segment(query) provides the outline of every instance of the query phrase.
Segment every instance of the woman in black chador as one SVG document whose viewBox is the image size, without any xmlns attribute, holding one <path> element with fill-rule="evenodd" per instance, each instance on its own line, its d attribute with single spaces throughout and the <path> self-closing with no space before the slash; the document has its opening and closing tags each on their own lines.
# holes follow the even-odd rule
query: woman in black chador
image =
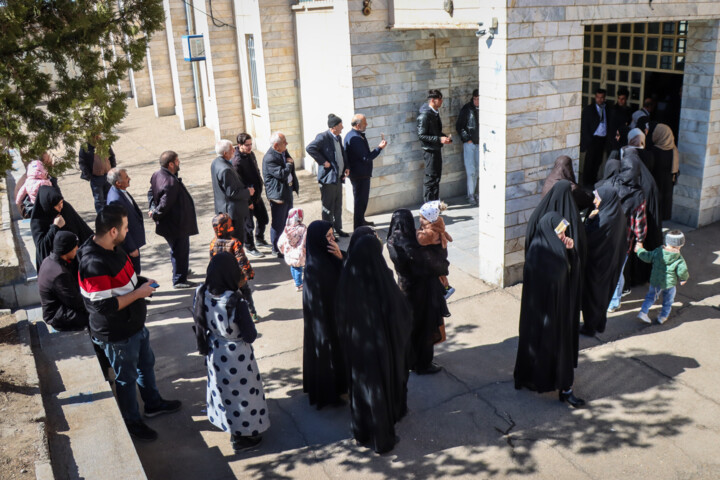
<svg viewBox="0 0 720 480">
<path fill-rule="evenodd" d="M 627 222 L 620 203 L 620 199 L 615 189 L 610 184 L 597 187 L 595 200 L 596 210 L 591 212 L 585 223 L 588 245 L 587 262 L 583 281 L 582 300 L 583 326 L 579 333 L 590 336 L 605 330 L 607 319 L 607 309 L 622 271 L 627 249 Z"/>
<path fill-rule="evenodd" d="M 364 234 L 359 236 L 348 250 L 348 258 L 339 281 L 337 311 L 338 324 L 342 326 L 340 334 L 349 374 L 349 396 L 352 419 L 352 433 L 357 442 L 381 453 L 392 450 L 397 440 L 394 425 L 406 414 L 407 384 L 408 377 L 407 362 L 407 351 L 412 319 L 407 302 L 394 280 L 393 275 L 382 256 L 382 244 L 375 235 Z"/>
<path fill-rule="evenodd" d="M 434 344 L 441 339 L 440 327 L 444 324 L 444 317 L 450 316 L 444 296 L 445 291 L 438 276 L 448 275 L 448 267 L 447 252 L 438 245 L 422 247 L 417 241 L 415 224 L 411 212 L 406 209 L 399 209 L 393 213 L 388 233 L 387 244 L 390 257 L 394 264 L 400 289 L 406 296 L 413 313 L 413 320 L 410 344 L 410 368 L 418 374 L 432 374 L 440 371 L 441 367 L 433 362 Z"/>
<path fill-rule="evenodd" d="M 334 405 L 342 403 L 340 395 L 347 392 L 346 369 L 342 350 L 339 340 L 335 313 L 338 280 L 342 269 L 342 255 L 333 235 L 332 224 L 324 221 L 314 221 L 309 225 L 306 240 L 306 260 L 303 293 L 304 338 L 303 355 L 303 391 L 308 393 L 310 403 L 319 409 L 326 405 Z"/>
<path fill-rule="evenodd" d="M 592 207 L 594 197 L 592 193 L 576 183 L 575 179 L 575 175 L 572 164 L 572 159 L 568 156 L 563 155 L 557 158 L 553 167 L 543 184 L 542 194 L 544 197 L 559 180 L 568 180 L 571 184 L 571 191 L 574 199 L 579 210 L 583 210 Z"/>
<path fill-rule="evenodd" d="M 518 350 L 514 373 L 515 389 L 524 387 L 537 392 L 559 390 L 559 399 L 575 407 L 583 406 L 585 402 L 574 396 L 572 388 L 578 356 L 578 321 L 574 315 L 576 298 L 575 291 L 577 284 L 572 274 L 580 267 L 572 239 L 565 234 L 570 224 L 558 212 L 548 212 L 541 218 L 526 253 L 525 260 L 519 330 Z"/>
<path fill-rule="evenodd" d="M 80 246 L 93 235 L 93 231 L 85 222 L 74 209 L 71 204 L 64 200 L 59 188 L 50 186 L 43 186 L 38 190 L 37 199 L 31 217 L 31 231 L 36 249 L 36 267 L 38 271 L 43 260 L 52 253 L 54 237 L 59 230 L 73 232 L 78 238 Z"/>
</svg>

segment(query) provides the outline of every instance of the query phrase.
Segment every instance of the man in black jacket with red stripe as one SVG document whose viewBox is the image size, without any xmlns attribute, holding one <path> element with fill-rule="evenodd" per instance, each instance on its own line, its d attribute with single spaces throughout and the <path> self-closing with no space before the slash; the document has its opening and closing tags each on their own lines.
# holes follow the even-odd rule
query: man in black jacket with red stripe
<svg viewBox="0 0 720 480">
<path fill-rule="evenodd" d="M 147 311 L 144 299 L 148 297 L 155 291 L 154 280 L 149 280 L 136 276 L 131 260 L 121 246 L 128 230 L 127 211 L 120 205 L 112 204 L 105 207 L 96 217 L 96 234 L 83 244 L 79 252 L 79 283 L 85 305 L 90 315 L 90 329 L 93 342 L 104 351 L 115 373 L 116 391 L 118 405 L 129 432 L 141 440 L 155 440 L 158 434 L 142 421 L 139 410 L 135 385 L 138 385 L 145 407 L 145 417 L 151 417 L 180 410 L 181 401 L 162 399 L 157 389 L 154 370 L 155 358 L 149 343 L 149 333 L 145 325 Z"/>
</svg>

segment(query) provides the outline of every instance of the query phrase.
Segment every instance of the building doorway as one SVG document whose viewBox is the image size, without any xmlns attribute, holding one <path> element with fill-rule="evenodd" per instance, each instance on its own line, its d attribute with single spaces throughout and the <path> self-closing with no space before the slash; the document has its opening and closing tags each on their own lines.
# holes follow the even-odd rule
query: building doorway
<svg viewBox="0 0 720 480">
<path fill-rule="evenodd" d="M 646 72 L 644 90 L 645 94 L 645 98 L 652 98 L 656 104 L 656 109 L 653 115 L 653 120 L 670 126 L 677 142 L 680 118 L 681 99 L 683 80 L 683 75 L 676 73 L 654 72 Z"/>
</svg>

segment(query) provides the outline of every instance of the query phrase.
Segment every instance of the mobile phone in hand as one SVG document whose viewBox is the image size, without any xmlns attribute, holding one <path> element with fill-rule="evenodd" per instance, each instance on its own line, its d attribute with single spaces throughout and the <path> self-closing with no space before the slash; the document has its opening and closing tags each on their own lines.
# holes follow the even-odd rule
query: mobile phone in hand
<svg viewBox="0 0 720 480">
<path fill-rule="evenodd" d="M 159 284 L 155 282 L 154 282 L 149 285 L 153 288 L 158 288 L 159 286 Z"/>
</svg>

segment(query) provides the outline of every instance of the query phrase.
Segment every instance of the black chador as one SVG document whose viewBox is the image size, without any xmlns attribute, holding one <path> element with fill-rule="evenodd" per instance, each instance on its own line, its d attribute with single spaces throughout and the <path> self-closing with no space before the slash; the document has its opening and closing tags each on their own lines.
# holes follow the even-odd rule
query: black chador
<svg viewBox="0 0 720 480">
<path fill-rule="evenodd" d="M 382 244 L 376 236 L 366 234 L 359 237 L 348 250 L 348 258 L 339 282 L 337 309 L 338 324 L 342 326 L 340 334 L 349 374 L 349 396 L 351 411 L 353 436 L 358 442 L 380 453 L 387 452 L 394 447 L 396 440 L 394 424 L 406 414 L 408 369 L 407 360 L 409 339 L 412 326 L 412 317 L 406 299 L 395 282 L 393 275 L 382 256 Z"/>
<path fill-rule="evenodd" d="M 582 294 L 583 327 L 580 332 L 586 335 L 592 335 L 596 332 L 604 332 L 607 320 L 607 309 L 619 279 L 627 250 L 626 240 L 627 222 L 620 203 L 620 199 L 615 189 L 609 185 L 599 186 L 596 191 L 600 201 L 597 214 L 586 219 L 585 227 L 588 247 Z"/>
<path fill-rule="evenodd" d="M 578 357 L 578 322 L 574 314 L 578 283 L 575 273 L 579 268 L 579 261 L 574 248 L 568 250 L 555 231 L 563 222 L 563 216 L 556 212 L 548 212 L 539 220 L 535 233 L 526 252 L 519 327 L 518 352 L 514 371 L 515 387 L 541 392 L 569 389 L 572 385 Z"/>
<path fill-rule="evenodd" d="M 328 242 L 326 235 L 333 225 L 324 221 L 314 221 L 309 225 L 306 240 L 306 261 L 303 294 L 304 339 L 303 350 L 303 391 L 308 393 L 310 404 L 321 408 L 326 405 L 338 404 L 341 400 L 339 396 L 347 392 L 346 369 L 339 339 L 335 315 L 335 307 L 338 282 L 342 268 L 342 260 L 328 252 Z"/>
</svg>

